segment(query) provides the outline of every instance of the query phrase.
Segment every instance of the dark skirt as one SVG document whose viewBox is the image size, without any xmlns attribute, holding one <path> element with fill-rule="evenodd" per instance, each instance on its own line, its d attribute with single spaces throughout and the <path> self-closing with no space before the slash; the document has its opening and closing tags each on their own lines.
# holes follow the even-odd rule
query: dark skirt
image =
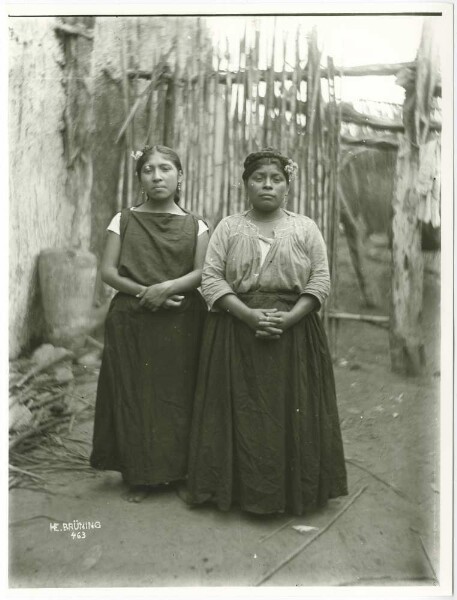
<svg viewBox="0 0 457 600">
<path fill-rule="evenodd" d="M 296 325 L 282 334 L 279 340 L 261 340 L 243 323 L 225 313 L 209 313 L 204 330 L 191 438 L 189 470 L 189 502 L 196 504 L 211 500 L 222 510 L 228 510 L 233 503 L 245 510 L 260 514 L 288 512 L 298 515 L 309 509 L 324 506 L 328 499 L 348 494 L 345 463 L 337 408 L 333 370 L 325 333 L 319 317 L 316 313 L 309 314 Z M 276 307 L 280 310 L 290 310 L 298 297 L 293 294 L 274 294 L 258 293 L 242 296 L 242 300 L 250 307 Z"/>
<path fill-rule="evenodd" d="M 153 485 L 185 478 L 187 471 L 189 436 L 202 327 L 206 308 L 201 296 L 196 292 L 187 296 L 180 308 L 153 312 L 140 307 L 137 298 L 119 293 L 112 301 L 105 327 L 105 344 L 97 391 L 93 443 L 90 465 L 97 469 L 119 471 L 130 484 Z"/>
</svg>

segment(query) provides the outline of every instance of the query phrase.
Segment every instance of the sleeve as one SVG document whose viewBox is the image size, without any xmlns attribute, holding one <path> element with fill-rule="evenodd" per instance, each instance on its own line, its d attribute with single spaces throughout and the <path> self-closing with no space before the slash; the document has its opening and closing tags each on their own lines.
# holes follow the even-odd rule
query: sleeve
<svg viewBox="0 0 457 600">
<path fill-rule="evenodd" d="M 235 293 L 225 279 L 226 263 L 228 247 L 229 231 L 228 225 L 225 221 L 221 221 L 210 239 L 202 274 L 202 294 L 211 310 L 215 302 L 224 295 Z"/>
<path fill-rule="evenodd" d="M 205 232 L 205 231 L 209 231 L 209 229 L 205 222 L 204 221 L 199 219 L 198 222 L 198 231 L 197 235 L 199 236 Z"/>
<path fill-rule="evenodd" d="M 317 298 L 321 306 L 330 293 L 330 277 L 329 272 L 326 246 L 323 238 L 316 224 L 313 222 L 308 234 L 307 251 L 311 264 L 311 272 L 307 283 L 301 294 L 310 294 Z"/>
<path fill-rule="evenodd" d="M 112 219 L 107 228 L 107 230 L 115 233 L 119 235 L 120 235 L 120 220 L 121 214 L 119 211 Z"/>
</svg>

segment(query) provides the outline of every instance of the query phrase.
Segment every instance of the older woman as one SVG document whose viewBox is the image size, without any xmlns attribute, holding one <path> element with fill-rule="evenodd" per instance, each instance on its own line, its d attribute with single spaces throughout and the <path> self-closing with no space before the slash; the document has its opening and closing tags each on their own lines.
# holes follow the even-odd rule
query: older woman
<svg viewBox="0 0 457 600">
<path fill-rule="evenodd" d="M 204 331 L 191 437 L 188 490 L 188 500 L 195 505 L 212 499 L 222 511 L 237 503 L 245 511 L 263 514 L 287 511 L 299 515 L 308 509 L 325 505 L 328 499 L 347 494 L 347 480 L 337 408 L 332 364 L 318 311 L 329 292 L 329 275 L 325 243 L 315 223 L 307 217 L 284 209 L 290 181 L 296 167 L 292 160 L 271 148 L 248 155 L 244 164 L 243 181 L 252 208 L 244 213 L 227 217 L 220 222 L 210 241 L 202 277 L 202 292 L 211 309 Z"/>
</svg>

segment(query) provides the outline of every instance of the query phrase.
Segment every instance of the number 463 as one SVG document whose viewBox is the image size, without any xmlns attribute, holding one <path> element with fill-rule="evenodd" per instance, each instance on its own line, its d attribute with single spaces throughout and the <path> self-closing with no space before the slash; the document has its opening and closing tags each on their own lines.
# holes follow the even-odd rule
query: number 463
<svg viewBox="0 0 457 600">
<path fill-rule="evenodd" d="M 86 535 L 84 531 L 80 531 L 76 532 L 72 532 L 71 535 L 72 539 L 83 539 L 87 536 Z"/>
</svg>

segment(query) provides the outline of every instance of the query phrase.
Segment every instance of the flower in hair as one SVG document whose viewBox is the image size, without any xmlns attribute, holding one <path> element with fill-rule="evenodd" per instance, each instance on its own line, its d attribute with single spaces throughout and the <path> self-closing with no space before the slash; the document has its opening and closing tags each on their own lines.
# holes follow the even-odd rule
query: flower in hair
<svg viewBox="0 0 457 600">
<path fill-rule="evenodd" d="M 291 181 L 293 181 L 296 177 L 298 170 L 298 164 L 291 159 L 289 158 L 284 168 L 284 171 L 288 173 L 289 179 Z"/>
<path fill-rule="evenodd" d="M 132 158 L 136 161 L 143 156 L 143 151 L 139 150 L 135 151 L 132 151 L 131 154 Z"/>
</svg>

